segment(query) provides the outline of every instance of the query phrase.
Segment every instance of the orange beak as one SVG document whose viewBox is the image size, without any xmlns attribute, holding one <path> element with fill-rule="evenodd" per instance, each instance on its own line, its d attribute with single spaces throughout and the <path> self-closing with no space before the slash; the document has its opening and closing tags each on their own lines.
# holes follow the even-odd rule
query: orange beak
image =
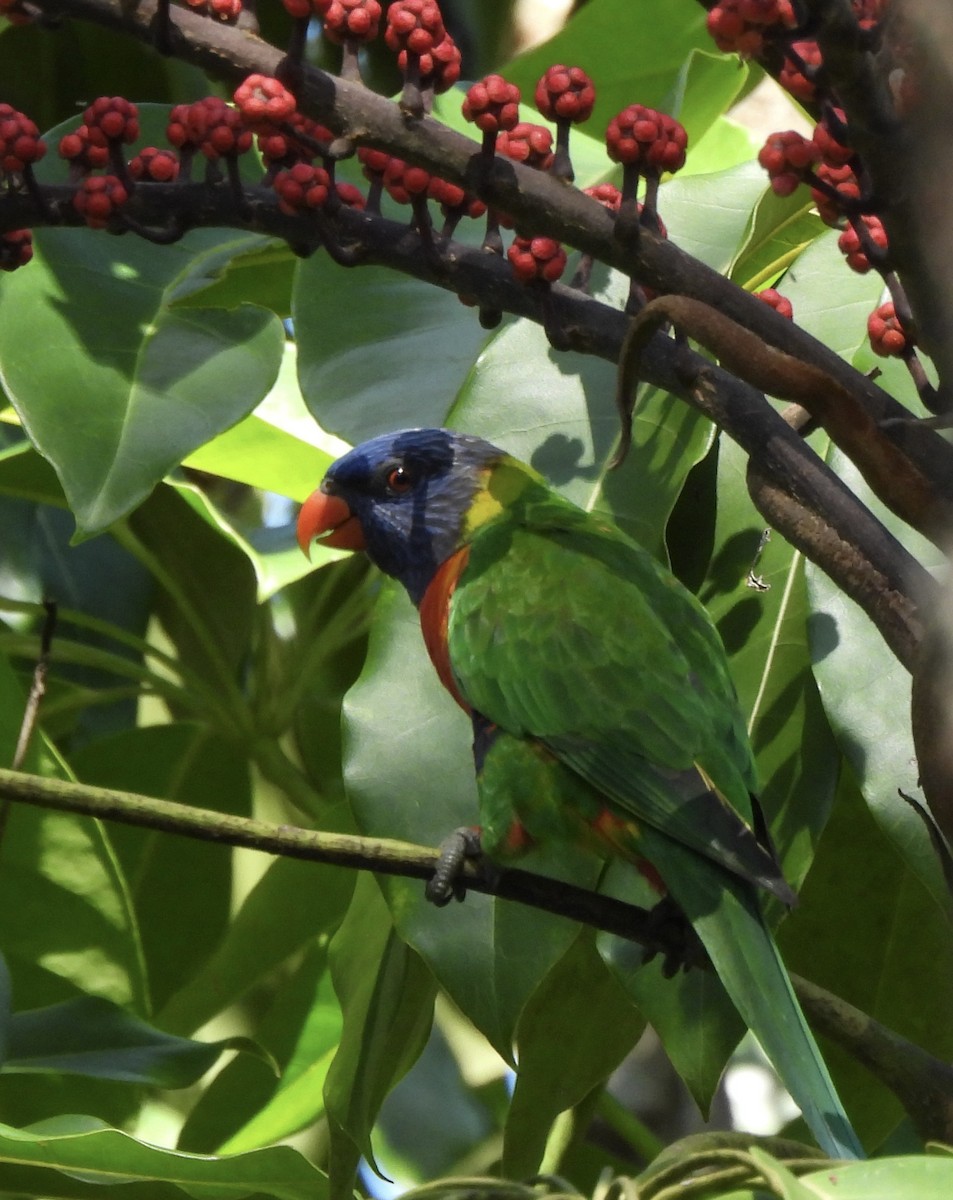
<svg viewBox="0 0 953 1200">
<path fill-rule="evenodd" d="M 315 539 L 319 539 L 322 545 L 337 548 L 355 550 L 365 549 L 365 541 L 359 519 L 354 516 L 346 503 L 338 497 L 316 490 L 307 499 L 302 506 L 297 521 L 297 540 L 303 552 L 310 558 L 310 546 Z"/>
</svg>

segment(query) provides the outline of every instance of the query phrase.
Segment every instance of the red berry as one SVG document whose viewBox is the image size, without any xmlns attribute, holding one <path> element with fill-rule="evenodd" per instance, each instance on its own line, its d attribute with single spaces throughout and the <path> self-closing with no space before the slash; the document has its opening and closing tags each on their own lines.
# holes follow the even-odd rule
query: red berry
<svg viewBox="0 0 953 1200">
<path fill-rule="evenodd" d="M 365 195 L 354 185 L 345 182 L 335 183 L 336 194 L 341 203 L 347 207 L 359 210 L 363 210 L 366 203 Z"/>
<path fill-rule="evenodd" d="M 265 128 L 258 135 L 258 146 L 267 167 L 278 164 L 291 165 L 295 161 L 311 161 L 319 154 L 327 150 L 334 138 L 332 131 L 296 111 L 284 125 L 292 129 Z M 294 134 L 301 134 L 300 139 Z"/>
<path fill-rule="evenodd" d="M 755 293 L 756 297 L 784 317 L 793 321 L 793 307 L 790 301 L 773 288 L 769 288 Z"/>
<path fill-rule="evenodd" d="M 324 31 L 330 40 L 338 43 L 346 41 L 371 41 L 378 35 L 381 15 L 381 4 L 376 0 L 331 0 L 331 3 L 320 2 L 320 10 L 324 18 Z"/>
<path fill-rule="evenodd" d="M 17 229 L 0 234 L 0 270 L 10 272 L 29 263 L 33 256 L 33 248 L 32 233 L 30 229 Z"/>
<path fill-rule="evenodd" d="M 432 199 L 441 204 L 445 210 L 465 209 L 465 215 L 475 219 L 481 216 L 486 212 L 486 205 L 476 197 L 470 195 L 458 186 L 438 177 L 432 176 L 428 188 L 428 198 Z"/>
<path fill-rule="evenodd" d="M 470 87 L 463 102 L 462 112 L 465 119 L 474 123 L 483 132 L 497 133 L 502 130 L 513 130 L 517 124 L 519 116 L 520 90 L 515 84 L 511 84 L 498 74 L 490 74 Z"/>
<path fill-rule="evenodd" d="M 226 23 L 234 23 L 242 12 L 242 0 L 208 0 L 208 6 L 212 17 Z"/>
<path fill-rule="evenodd" d="M 133 179 L 157 182 L 174 182 L 179 173 L 179 160 L 173 151 L 151 147 L 146 147 L 129 162 L 129 171 Z"/>
<path fill-rule="evenodd" d="M 289 15 L 296 19 L 310 18 L 313 10 L 311 0 L 281 0 L 284 6 Z"/>
<path fill-rule="evenodd" d="M 868 257 L 864 244 L 854 224 L 850 224 L 838 238 L 838 247 L 845 256 L 850 268 L 860 274 L 868 273 L 872 265 Z M 878 216 L 872 215 L 861 215 L 859 220 L 864 228 L 870 241 L 881 250 L 886 251 L 888 243 L 886 231 Z"/>
<path fill-rule="evenodd" d="M 795 131 L 771 133 L 758 156 L 758 163 L 767 170 L 773 191 L 780 196 L 787 196 L 793 193 L 819 156 L 819 150 L 814 142 Z"/>
<path fill-rule="evenodd" d="M 85 219 L 88 226 L 95 229 L 105 228 L 110 218 L 128 199 L 128 193 L 119 179 L 113 175 L 87 177 L 81 184 L 73 198 L 73 206 Z"/>
<path fill-rule="evenodd" d="M 595 100 L 595 89 L 591 79 L 581 67 L 569 67 L 559 64 L 549 68 L 537 83 L 535 91 L 535 103 L 542 115 L 551 121 L 564 120 L 575 122 L 583 122 L 591 116 Z"/>
<path fill-rule="evenodd" d="M 273 186 L 279 197 L 279 209 L 290 216 L 301 212 L 322 207 L 328 199 L 331 184 L 328 174 L 323 168 L 303 163 L 298 163 L 290 168 L 280 171 L 274 179 Z"/>
<path fill-rule="evenodd" d="M 622 198 L 622 193 L 614 184 L 606 182 L 583 189 L 585 194 L 594 198 L 611 211 L 618 211 Z"/>
<path fill-rule="evenodd" d="M 248 76 L 234 93 L 234 100 L 247 127 L 258 132 L 263 127 L 270 130 L 271 125 L 289 120 L 296 109 L 295 97 L 277 79 L 255 73 Z"/>
<path fill-rule="evenodd" d="M 872 348 L 876 354 L 882 357 L 896 356 L 901 357 L 908 353 L 914 344 L 912 339 L 904 329 L 896 315 L 893 302 L 886 302 L 877 308 L 870 316 L 867 323 L 868 335 Z"/>
<path fill-rule="evenodd" d="M 510 130 L 501 130 L 496 145 L 497 152 L 541 170 L 548 170 L 553 163 L 552 134 L 546 127 L 526 122 L 519 122 Z"/>
<path fill-rule="evenodd" d="M 559 242 L 547 237 L 538 237 L 530 238 L 516 237 L 508 250 L 507 255 L 515 275 L 522 283 L 528 283 L 538 280 L 553 283 L 561 276 L 566 266 L 567 254 Z"/>
<path fill-rule="evenodd" d="M 643 173 L 675 172 L 684 164 L 687 144 L 687 133 L 678 121 L 659 111 L 636 104 L 623 109 L 609 124 L 606 137 L 609 157 L 620 163 L 638 166 Z"/>
</svg>

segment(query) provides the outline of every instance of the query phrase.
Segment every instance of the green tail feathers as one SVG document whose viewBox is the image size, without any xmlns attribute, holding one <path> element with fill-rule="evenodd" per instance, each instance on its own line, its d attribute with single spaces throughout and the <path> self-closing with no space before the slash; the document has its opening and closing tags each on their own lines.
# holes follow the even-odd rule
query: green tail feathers
<svg viewBox="0 0 953 1200">
<path fill-rule="evenodd" d="M 758 894 L 752 886 L 662 836 L 646 830 L 644 850 L 657 867 L 705 945 L 717 973 L 742 1019 L 758 1040 L 823 1151 L 836 1158 L 863 1158 L 865 1154 L 844 1110 L 814 1038 L 805 1019 L 776 944 L 762 914 Z"/>
</svg>

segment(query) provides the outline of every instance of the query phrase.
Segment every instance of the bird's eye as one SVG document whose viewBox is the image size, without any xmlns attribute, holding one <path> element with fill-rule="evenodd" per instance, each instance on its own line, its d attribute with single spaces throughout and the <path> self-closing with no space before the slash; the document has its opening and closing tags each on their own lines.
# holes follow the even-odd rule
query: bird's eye
<svg viewBox="0 0 953 1200">
<path fill-rule="evenodd" d="M 404 466 L 396 466 L 389 471 L 386 478 L 387 489 L 393 494 L 401 495 L 410 491 L 414 485 L 414 478 L 411 472 Z"/>
</svg>

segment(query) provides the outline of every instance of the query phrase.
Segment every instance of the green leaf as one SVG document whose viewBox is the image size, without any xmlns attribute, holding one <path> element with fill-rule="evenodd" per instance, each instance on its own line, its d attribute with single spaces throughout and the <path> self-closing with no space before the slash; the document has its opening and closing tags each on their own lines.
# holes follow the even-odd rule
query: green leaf
<svg viewBox="0 0 953 1200">
<path fill-rule="evenodd" d="M 241 1200 L 245 1197 L 271 1196 L 278 1200 L 318 1200 L 327 1195 L 327 1177 L 291 1147 L 280 1146 L 225 1158 L 199 1157 L 148 1145 L 118 1130 L 100 1127 L 88 1118 L 70 1116 L 22 1131 L 0 1124 L 0 1191 L 9 1194 L 47 1195 L 88 1200 L 96 1186 L 111 1185 L 110 1196 L 122 1200 L 142 1197 L 146 1192 L 157 1200 L 186 1196 L 201 1200 Z"/>
<path fill-rule="evenodd" d="M 640 1016 L 629 997 L 595 951 L 593 930 L 582 930 L 560 962 L 548 974 L 523 1009 L 517 1029 L 518 1065 L 516 1083 L 506 1124 L 502 1170 L 509 1178 L 528 1178 L 538 1170 L 552 1124 L 560 1113 L 575 1106 L 594 1088 L 603 1082 L 633 1047 L 646 1026 L 644 1017 Z"/>
<path fill-rule="evenodd" d="M 127 888 L 100 821 L 14 804 L 8 813 L 3 842 L 3 868 L 0 872 L 0 940 L 15 982 L 17 1001 L 20 1006 L 43 1005 L 82 990 L 146 1012 L 145 979 L 137 928 Z M 0 762 L 10 764 L 26 699 L 6 658 L 0 655 Z M 66 771 L 40 738 L 35 737 L 23 769 L 66 778 Z"/>
<path fill-rule="evenodd" d="M 847 767 L 809 873 L 803 885 L 799 905 L 781 925 L 778 938 L 788 966 L 946 1062 L 953 1056 L 953 1033 L 949 1018 L 953 985 L 953 953 L 947 920 L 865 804 Z M 855 1059 L 828 1042 L 824 1051 L 840 1092 L 866 1145 L 879 1147 L 904 1118 L 898 1101 Z"/>
<path fill-rule="evenodd" d="M 761 786 L 760 795 L 789 881 L 797 885 L 809 869 L 814 845 L 829 815 L 840 767 L 840 757 L 817 694 L 808 642 L 808 605 L 802 557 L 788 543 L 767 533 L 745 484 L 747 457 L 735 444 L 722 437 L 719 446 L 716 529 L 711 564 L 699 594 L 716 623 L 725 647 L 755 752 Z M 811 754 L 803 754 L 804 744 L 811 745 Z"/>
<path fill-rule="evenodd" d="M 175 298 L 196 289 L 207 276 L 264 239 L 242 233 L 198 229 L 172 245 L 160 246 L 132 237 L 120 239 L 90 230 L 47 229 L 36 233 L 36 255 L 30 271 L 9 277 L 0 291 L 0 377 L 34 445 L 54 464 L 82 534 L 99 532 L 136 506 L 169 469 L 194 449 L 250 412 L 266 393 L 276 378 L 285 336 L 277 315 L 254 304 L 233 308 L 174 307 Z M 167 109 L 155 109 L 142 113 L 143 137 L 159 138 L 167 120 Z M 50 132 L 54 140 L 76 124 L 76 120 Z"/>
<path fill-rule="evenodd" d="M 269 866 L 241 905 L 220 945 L 209 955 L 193 978 L 169 1000 L 157 1019 L 164 1028 L 182 1033 L 195 1030 L 231 1005 L 241 1000 L 248 990 L 316 936 L 333 932 L 339 926 L 348 905 L 354 880 L 352 871 L 280 857 Z"/>
<path fill-rule="evenodd" d="M 278 378 L 270 392 L 251 415 L 196 450 L 184 460 L 184 465 L 303 501 L 320 481 L 331 462 L 348 448 L 346 444 L 323 432 L 306 409 L 297 383 L 297 347 L 289 341 L 285 346 Z"/>
<path fill-rule="evenodd" d="M 767 187 L 753 212 L 749 231 L 741 249 L 731 266 L 729 277 L 747 290 L 755 291 L 770 286 L 779 275 L 788 270 L 806 248 L 825 232 L 826 227 L 815 212 L 804 188 L 787 197 L 779 197 Z"/>
<path fill-rule="evenodd" d="M 700 138 L 715 117 L 727 107 L 743 85 L 746 73 L 736 60 L 704 55 L 710 62 L 696 64 L 681 97 L 673 81 L 695 47 L 711 52 L 713 46 L 705 28 L 705 15 L 692 0 L 669 0 L 661 10 L 654 0 L 602 0 L 582 6 L 557 35 L 505 65 L 502 73 L 519 85 L 525 98 L 531 98 L 538 79 L 554 61 L 584 67 L 596 81 L 596 107 L 584 128 L 601 137 L 609 120 L 621 109 L 635 102 L 661 108 L 678 109 L 677 116 L 687 126 L 692 140 Z"/>
<path fill-rule="evenodd" d="M 397 936 L 375 881 L 368 875 L 360 877 L 348 915 L 331 944 L 331 973 L 344 1016 L 341 1042 L 326 1079 L 324 1094 L 331 1131 L 331 1186 L 334 1197 L 349 1195 L 359 1155 L 363 1154 L 376 1170 L 370 1134 L 385 1096 L 419 1056 L 431 1030 L 435 982 L 419 957 Z"/>
<path fill-rule="evenodd" d="M 226 848 L 198 840 L 171 837 L 163 832 L 116 824 L 111 827 L 111 839 L 131 888 L 148 968 L 152 1004 L 157 1010 L 193 973 L 204 967 L 229 924 L 232 883 L 232 855 Z M 251 806 L 248 760 L 235 754 L 234 745 L 200 724 L 182 723 L 139 728 L 92 742 L 74 754 L 73 764 L 82 781 L 93 785 L 139 792 L 202 807 L 211 811 L 250 815 Z"/>
<path fill-rule="evenodd" d="M 1 1069 L 7 1073 L 72 1074 L 168 1088 L 187 1087 L 203 1075 L 226 1049 L 244 1049 L 250 1045 L 246 1039 L 227 1039 L 211 1044 L 174 1037 L 149 1025 L 110 1002 L 97 997 L 86 996 L 47 1007 L 14 1014 L 9 1028 L 9 1054 Z"/>
</svg>

